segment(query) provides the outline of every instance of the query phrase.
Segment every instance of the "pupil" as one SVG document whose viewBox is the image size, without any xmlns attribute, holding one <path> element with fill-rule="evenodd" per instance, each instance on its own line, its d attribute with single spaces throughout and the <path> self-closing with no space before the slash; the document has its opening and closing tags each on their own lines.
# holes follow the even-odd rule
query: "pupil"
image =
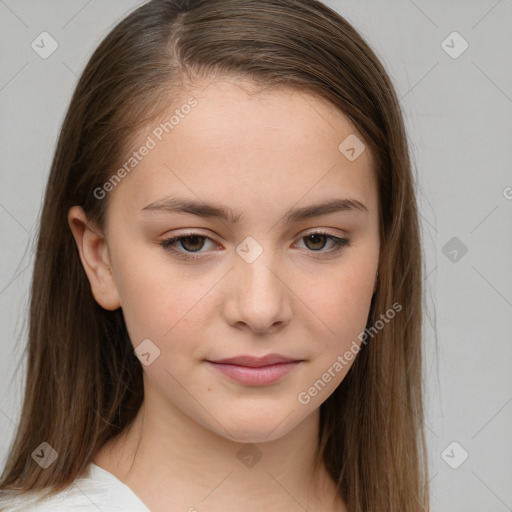
<svg viewBox="0 0 512 512">
<path fill-rule="evenodd" d="M 188 244 L 188 241 L 193 240 L 192 245 L 196 245 L 197 244 L 194 244 L 194 240 L 197 243 L 199 239 L 204 238 L 200 236 L 195 235 L 197 236 L 189 236 L 183 239 L 182 242 L 182 246 L 185 242 L 185 244 Z M 202 247 L 195 247 L 197 248 L 192 248 L 191 251 L 195 252 L 201 248 Z"/>
<path fill-rule="evenodd" d="M 313 234 L 308 236 L 305 238 L 309 241 L 313 240 L 313 244 L 317 243 L 319 238 L 326 238 L 326 235 L 320 234 Z M 322 244 L 321 243 L 322 247 L 316 247 L 317 249 L 321 249 L 326 244 Z M 316 243 L 315 241 L 316 239 Z"/>
</svg>

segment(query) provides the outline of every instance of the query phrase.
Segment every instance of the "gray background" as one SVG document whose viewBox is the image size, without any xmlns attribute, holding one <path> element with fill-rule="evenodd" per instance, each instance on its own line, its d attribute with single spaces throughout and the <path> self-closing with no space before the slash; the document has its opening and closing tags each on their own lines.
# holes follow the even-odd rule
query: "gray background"
<svg viewBox="0 0 512 512">
<path fill-rule="evenodd" d="M 426 266 L 427 313 L 425 321 L 427 417 L 425 422 L 428 435 L 433 511 L 512 511 L 512 378 L 511 374 L 512 252 L 512 0 L 453 1 L 399 0 L 393 2 L 333 0 L 326 2 L 356 26 L 381 58 L 396 86 L 405 113 L 414 164 L 417 173 Z M 87 0 L 0 0 L 0 97 L 1 169 L 0 206 L 0 327 L 2 356 L 0 362 L 0 466 L 4 463 L 20 412 L 24 364 L 18 369 L 26 332 L 26 311 L 33 258 L 32 245 L 57 134 L 78 77 L 96 45 L 118 21 L 141 2 Z M 30 46 L 43 30 L 49 32 L 60 46 L 48 59 L 42 59 Z M 456 52 L 462 48 L 460 39 L 446 38 L 455 30 L 470 44 L 466 51 L 454 59 L 445 50 Z M 466 453 L 470 456 L 454 470 Z"/>
</svg>

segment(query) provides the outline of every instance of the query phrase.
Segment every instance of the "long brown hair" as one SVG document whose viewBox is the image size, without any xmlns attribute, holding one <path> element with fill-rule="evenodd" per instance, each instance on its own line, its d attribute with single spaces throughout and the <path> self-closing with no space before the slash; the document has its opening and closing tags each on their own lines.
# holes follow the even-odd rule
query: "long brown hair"
<svg viewBox="0 0 512 512">
<path fill-rule="evenodd" d="M 318 0 L 152 0 L 133 11 L 110 32 L 93 54 L 77 84 L 61 130 L 50 173 L 41 215 L 31 293 L 25 393 L 19 425 L 0 482 L 0 488 L 57 492 L 72 483 L 107 441 L 122 432 L 134 420 L 143 400 L 142 368 L 129 339 L 121 309 L 106 311 L 94 299 L 66 218 L 71 206 L 81 205 L 95 224 L 102 230 L 109 198 L 99 199 L 93 191 L 104 184 L 125 158 L 141 129 L 160 117 L 171 100 L 175 103 L 187 80 L 224 75 L 253 81 L 269 88 L 291 88 L 325 98 L 346 115 L 358 129 L 372 155 L 379 194 L 381 248 L 378 285 L 371 304 L 367 326 L 370 330 L 396 302 L 404 309 L 365 342 L 346 378 L 321 406 L 318 460 L 326 464 L 351 512 L 416 512 L 428 510 L 429 503 L 422 397 L 422 256 L 414 180 L 401 109 L 392 84 L 380 61 L 356 30 L 341 16 Z M 44 441 L 59 453 L 55 462 L 43 470 L 30 455 Z"/>
</svg>

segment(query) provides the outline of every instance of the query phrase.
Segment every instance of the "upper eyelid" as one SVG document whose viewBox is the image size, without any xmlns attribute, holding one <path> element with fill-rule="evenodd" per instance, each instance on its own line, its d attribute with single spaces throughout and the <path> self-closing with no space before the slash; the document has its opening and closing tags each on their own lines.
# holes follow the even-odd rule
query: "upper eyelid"
<svg viewBox="0 0 512 512">
<path fill-rule="evenodd" d="M 161 243 L 172 240 L 172 245 L 182 239 L 190 237 L 198 236 L 206 239 L 210 241 L 214 244 L 218 244 L 215 239 L 198 231 L 193 231 L 175 235 L 166 237 L 161 240 Z M 336 235 L 328 232 L 327 229 L 319 228 L 310 228 L 310 230 L 298 237 L 298 240 L 314 234 L 320 234 L 332 239 L 332 238 L 340 240 L 349 240 L 346 235 Z M 182 252 L 186 254 L 196 254 L 193 252 L 183 251 L 180 249 L 175 249 L 179 252 Z M 201 254 L 201 251 L 197 251 L 196 255 L 197 254 Z"/>
<path fill-rule="evenodd" d="M 179 239 L 186 238 L 195 236 L 199 236 L 207 239 L 215 243 L 217 243 L 215 239 L 208 235 L 204 234 L 199 231 L 189 231 L 191 232 L 179 233 L 180 234 L 166 236 L 162 238 L 162 241 L 173 239 Z M 334 234 L 329 232 L 327 228 L 311 228 L 299 237 L 299 239 L 313 234 L 323 234 L 326 236 L 331 236 L 337 238 L 347 238 L 346 232 L 343 234 Z"/>
<path fill-rule="evenodd" d="M 320 233 L 341 238 L 348 237 L 349 231 L 337 228 L 342 233 L 331 233 L 330 230 L 335 228 L 328 228 L 318 227 L 316 228 L 308 228 L 299 238 L 310 235 L 311 234 Z M 199 236 L 211 239 L 213 241 L 215 241 L 215 235 L 213 236 L 201 232 L 199 227 L 197 230 L 186 231 L 182 233 L 168 235 L 164 235 L 163 239 L 178 238 L 193 236 Z"/>
</svg>

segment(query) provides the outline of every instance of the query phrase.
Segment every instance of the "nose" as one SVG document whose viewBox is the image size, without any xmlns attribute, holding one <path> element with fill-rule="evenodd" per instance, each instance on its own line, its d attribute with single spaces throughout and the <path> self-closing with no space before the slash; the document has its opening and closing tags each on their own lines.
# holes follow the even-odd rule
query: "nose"
<svg viewBox="0 0 512 512">
<path fill-rule="evenodd" d="M 290 301 L 293 294 L 291 290 L 292 286 L 282 269 L 276 265 L 276 261 L 270 249 L 265 249 L 259 257 L 253 262 L 247 262 L 243 258 L 236 256 L 233 269 L 229 274 L 229 291 L 224 310 L 225 318 L 229 324 L 240 329 L 245 328 L 259 334 L 272 332 L 289 323 L 292 311 Z"/>
</svg>

